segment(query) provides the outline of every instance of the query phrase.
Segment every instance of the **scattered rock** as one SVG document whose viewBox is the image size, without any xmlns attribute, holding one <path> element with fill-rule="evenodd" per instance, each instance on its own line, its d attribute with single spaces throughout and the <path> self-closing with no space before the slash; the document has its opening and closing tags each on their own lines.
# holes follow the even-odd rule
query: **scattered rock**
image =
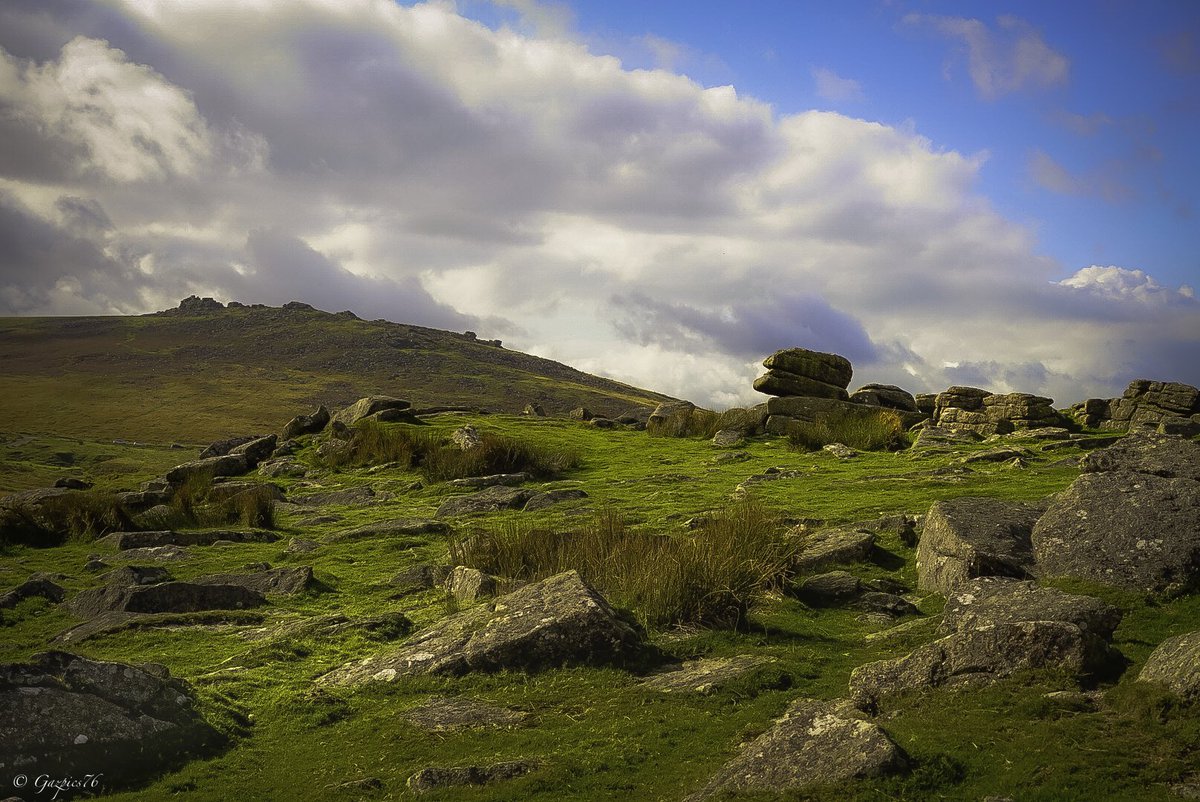
<svg viewBox="0 0 1200 802">
<path fill-rule="evenodd" d="M 170 484 L 178 486 L 194 479 L 209 478 L 220 476 L 237 476 L 247 473 L 251 466 L 246 457 L 238 454 L 229 454 L 199 460 L 178 465 L 167 472 L 165 478 Z"/>
<path fill-rule="evenodd" d="M 473 494 L 448 498 L 439 507 L 435 514 L 438 518 L 453 516 L 485 513 L 506 509 L 521 509 L 534 494 L 532 490 L 499 486 L 494 486 Z"/>
<path fill-rule="evenodd" d="M 1008 578 L 982 577 L 964 582 L 950 595 L 944 608 L 941 629 L 943 633 L 963 632 L 1008 623 L 1042 620 L 1069 623 L 1100 641 L 1109 641 L 1122 618 L 1121 610 L 1094 597 L 1064 592 L 1055 588 L 1038 586 L 1034 582 Z"/>
<path fill-rule="evenodd" d="M 854 527 L 825 528 L 808 534 L 794 530 L 789 534 L 800 539 L 800 549 L 792 561 L 792 567 L 795 572 L 801 574 L 814 572 L 831 565 L 864 561 L 870 557 L 874 548 L 876 537 L 874 533 Z"/>
<path fill-rule="evenodd" d="M 1032 505 L 1000 499 L 966 497 L 934 503 L 927 514 L 917 550 L 918 585 L 921 589 L 947 595 L 961 582 L 976 576 L 1005 576 L 1023 578 L 1029 576 L 1033 563 L 1032 532 L 1042 510 Z"/>
<path fill-rule="evenodd" d="M 160 566 L 142 566 L 130 565 L 111 570 L 100 577 L 108 586 L 121 587 L 140 585 L 152 585 L 173 580 L 173 578 L 168 571 Z"/>
<path fill-rule="evenodd" d="M 1200 629 L 1189 633 L 1168 639 L 1159 645 L 1151 654 L 1139 675 L 1138 680 L 1162 684 L 1185 700 L 1193 701 L 1200 698 Z"/>
<path fill-rule="evenodd" d="M 282 501 L 286 498 L 283 491 L 279 486 L 272 483 L 247 481 L 233 481 L 214 484 L 209 490 L 206 496 L 208 502 L 223 502 L 245 494 L 264 494 L 273 500 Z"/>
<path fill-rule="evenodd" d="M 480 786 L 520 777 L 537 769 L 540 765 L 537 761 L 517 760 L 480 766 L 428 767 L 421 770 L 409 778 L 407 782 L 408 788 L 416 794 L 420 794 L 447 788 L 463 786 Z"/>
<path fill-rule="evenodd" d="M 241 586 L 216 584 L 210 585 L 186 582 L 164 582 L 151 585 L 112 585 L 81 591 L 66 604 L 70 612 L 80 618 L 91 618 L 106 612 L 149 613 L 179 613 L 212 610 L 244 609 L 260 606 L 267 601 L 262 594 Z"/>
<path fill-rule="evenodd" d="M 283 429 L 279 439 L 283 441 L 289 441 L 304 435 L 320 433 L 327 426 L 331 419 L 330 412 L 324 405 L 320 405 L 314 412 L 308 415 L 299 415 L 290 420 Z"/>
<path fill-rule="evenodd" d="M 854 403 L 887 408 L 910 412 L 921 412 L 913 395 L 897 386 L 880 384 L 867 384 L 850 394 L 849 400 Z"/>
<path fill-rule="evenodd" d="M 372 487 L 364 485 L 341 489 L 312 493 L 302 496 L 292 496 L 292 503 L 308 506 L 362 506 L 376 503 L 386 500 L 386 496 L 377 493 Z"/>
<path fill-rule="evenodd" d="M 587 407 L 580 406 L 569 410 L 568 417 L 574 420 L 585 421 L 591 421 L 595 416 Z"/>
<path fill-rule="evenodd" d="M 26 599 L 34 597 L 42 597 L 52 603 L 61 602 L 65 597 L 65 589 L 49 579 L 37 577 L 29 579 L 15 588 L 0 595 L 0 609 L 10 609 Z"/>
<path fill-rule="evenodd" d="M 246 460 L 249 470 L 257 467 L 259 463 L 271 457 L 276 448 L 277 442 L 277 435 L 272 434 L 254 439 L 233 448 L 228 454 L 235 455 L 242 455 Z"/>
<path fill-rule="evenodd" d="M 134 561 L 177 561 L 187 559 L 193 556 L 186 548 L 173 544 L 169 545 L 132 548 L 121 552 L 117 557 L 123 559 Z"/>
<path fill-rule="evenodd" d="M 498 586 L 496 578 L 476 569 L 460 565 L 453 568 L 446 579 L 445 584 L 447 592 L 457 600 L 467 602 L 473 602 L 486 597 L 496 596 Z"/>
<path fill-rule="evenodd" d="M 54 488 L 63 488 L 75 490 L 85 490 L 93 488 L 93 483 L 85 481 L 75 477 L 65 477 L 55 480 Z"/>
<path fill-rule="evenodd" d="M 938 426 L 926 426 L 920 430 L 913 445 L 913 449 L 940 448 L 962 444 L 971 444 L 980 441 L 980 435 L 972 431 L 964 429 Z"/>
<path fill-rule="evenodd" d="M 495 486 L 515 486 L 525 483 L 530 477 L 524 473 L 508 473 L 451 480 L 448 485 L 452 487 L 465 488 L 483 488 Z"/>
<path fill-rule="evenodd" d="M 446 523 L 431 519 L 406 517 L 378 521 L 336 533 L 329 538 L 329 542 L 339 542 L 371 538 L 408 538 L 426 535 L 442 535 L 450 533 L 450 527 Z"/>
<path fill-rule="evenodd" d="M 588 494 L 584 490 L 575 487 L 538 492 L 531 496 L 522 509 L 527 512 L 541 510 L 560 503 L 587 498 Z"/>
<path fill-rule="evenodd" d="M 454 615 L 410 639 L 401 649 L 348 664 L 324 676 L 323 682 L 347 685 L 370 681 L 390 681 L 405 675 L 434 674 L 460 675 L 470 671 L 519 670 L 534 671 L 564 665 L 592 665 L 620 663 L 641 649 L 642 635 L 614 612 L 605 600 L 572 570 L 525 586 L 494 601 Z"/>
<path fill-rule="evenodd" d="M 686 802 L 698 802 L 717 797 L 728 791 L 796 792 L 814 786 L 827 786 L 853 779 L 878 777 L 902 771 L 907 767 L 906 754 L 883 730 L 843 703 L 800 698 L 790 706 L 785 714 L 766 732 L 747 745 L 698 792 L 688 797 Z"/>
<path fill-rule="evenodd" d="M 1125 436 L 1109 447 L 1089 453 L 1080 460 L 1081 470 L 1086 473 L 1114 472 L 1119 471 L 1147 474 L 1168 478 L 1185 478 L 1200 482 L 1200 443 L 1178 437 L 1141 432 Z"/>
<path fill-rule="evenodd" d="M 291 538 L 285 550 L 285 554 L 299 554 L 310 553 L 316 550 L 320 546 L 314 541 L 298 538 Z"/>
<path fill-rule="evenodd" d="M 1032 540 L 1040 577 L 1066 576 L 1085 579 L 1140 592 L 1172 592 L 1189 587 L 1200 578 L 1200 481 L 1124 472 L 1083 473 L 1055 499 L 1033 529 Z"/>
<path fill-rule="evenodd" d="M 151 778 L 179 765 L 184 756 L 205 753 L 223 744 L 223 738 L 194 711 L 195 698 L 187 684 L 171 678 L 165 667 L 96 661 L 63 652 L 46 652 L 34 655 L 28 663 L 0 664 L 0 751 L 7 769 L 13 773 L 80 778 L 103 770 L 103 789 Z"/>
<path fill-rule="evenodd" d="M 546 417 L 546 413 L 544 408 L 539 404 L 531 403 L 526 405 L 522 413 L 524 416 L 533 417 Z"/>
<path fill-rule="evenodd" d="M 165 546 L 208 546 L 220 541 L 226 541 L 239 543 L 252 542 L 275 542 L 279 540 L 279 536 L 271 532 L 259 530 L 227 530 L 183 531 L 161 530 L 141 532 L 115 532 L 98 539 L 96 543 L 113 547 L 120 551 Z"/>
<path fill-rule="evenodd" d="M 851 601 L 848 605 L 851 609 L 859 610 L 871 614 L 881 615 L 890 618 L 898 618 L 911 615 L 920 615 L 920 610 L 913 604 L 901 596 L 890 592 L 874 591 L 866 591 Z"/>
<path fill-rule="evenodd" d="M 250 442 L 261 436 L 258 435 L 246 435 L 227 438 L 213 442 L 203 450 L 200 453 L 198 458 L 202 460 L 214 457 L 227 455 L 236 447 Z"/>
<path fill-rule="evenodd" d="M 260 465 L 258 471 L 259 475 L 269 478 L 304 478 L 307 474 L 307 468 L 296 460 L 288 459 L 277 459 Z"/>
<path fill-rule="evenodd" d="M 452 732 L 470 729 L 491 728 L 508 728 L 521 726 L 527 722 L 529 716 L 525 713 L 472 699 L 457 697 L 432 696 L 419 705 L 404 712 L 401 716 L 421 729 L 430 732 Z"/>
<path fill-rule="evenodd" d="M 822 450 L 831 454 L 839 459 L 850 459 L 858 456 L 859 452 L 841 443 L 833 443 L 823 446 Z"/>
<path fill-rule="evenodd" d="M 641 684 L 647 689 L 661 692 L 710 694 L 733 682 L 776 663 L 773 658 L 755 655 L 740 655 L 726 658 L 704 658 L 687 662 L 650 676 Z"/>
<path fill-rule="evenodd" d="M 261 594 L 295 595 L 313 587 L 317 584 L 310 566 L 290 567 L 270 568 L 247 574 L 217 574 L 202 576 L 191 581 L 197 584 L 223 586 L 236 586 L 251 590 Z"/>
<path fill-rule="evenodd" d="M 712 442 L 715 446 L 723 448 L 734 448 L 742 446 L 745 442 L 745 438 L 741 430 L 735 429 L 724 429 L 717 432 L 712 438 Z"/>
<path fill-rule="evenodd" d="M 397 589 L 396 597 L 426 591 L 445 584 L 451 570 L 450 566 L 441 566 L 430 564 L 423 564 L 410 567 L 391 578 L 388 583 Z"/>
<path fill-rule="evenodd" d="M 360 420 L 368 417 L 384 410 L 408 410 L 411 406 L 409 401 L 383 396 L 371 396 L 362 398 L 350 405 L 340 410 L 332 416 L 331 421 L 342 424 L 347 427 L 352 426 Z"/>
<path fill-rule="evenodd" d="M 693 403 L 686 401 L 661 402 L 645 420 L 647 430 L 653 432 L 657 431 L 669 433 L 673 430 L 684 428 L 690 421 L 696 408 Z"/>
<path fill-rule="evenodd" d="M 794 595 L 805 604 L 815 607 L 827 607 L 841 605 L 858 597 L 864 590 L 862 580 L 845 571 L 834 571 L 805 578 L 794 591 Z"/>
</svg>

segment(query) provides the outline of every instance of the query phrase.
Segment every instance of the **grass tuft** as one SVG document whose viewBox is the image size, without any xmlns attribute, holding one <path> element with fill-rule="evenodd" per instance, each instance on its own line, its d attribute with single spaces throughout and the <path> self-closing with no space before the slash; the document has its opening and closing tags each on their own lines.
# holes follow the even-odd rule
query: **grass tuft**
<svg viewBox="0 0 1200 802">
<path fill-rule="evenodd" d="M 790 444 L 794 449 L 802 451 L 815 451 L 835 442 L 864 451 L 897 450 L 907 445 L 906 435 L 900 416 L 892 410 L 881 409 L 866 411 L 840 411 L 832 413 L 815 422 L 793 421 L 789 427 L 788 438 Z"/>
</svg>

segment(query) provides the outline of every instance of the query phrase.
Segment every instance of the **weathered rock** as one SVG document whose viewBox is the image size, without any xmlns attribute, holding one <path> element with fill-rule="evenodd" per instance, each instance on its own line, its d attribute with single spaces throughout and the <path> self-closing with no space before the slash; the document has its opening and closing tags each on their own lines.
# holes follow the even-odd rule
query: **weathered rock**
<svg viewBox="0 0 1200 802">
<path fill-rule="evenodd" d="M 159 566 L 142 566 L 131 565 L 119 567 L 101 575 L 100 579 L 104 580 L 107 585 L 117 587 L 152 585 L 173 580 L 172 576 L 166 569 Z"/>
<path fill-rule="evenodd" d="M 272 434 L 254 439 L 233 448 L 229 453 L 233 455 L 241 455 L 245 457 L 249 470 L 257 467 L 259 463 L 271 457 L 276 448 L 277 442 L 277 435 Z"/>
<path fill-rule="evenodd" d="M 832 565 L 868 560 L 874 548 L 876 537 L 874 533 L 853 527 L 838 527 L 819 530 L 811 533 L 801 532 L 790 533 L 792 537 L 799 537 L 799 550 L 792 561 L 792 568 L 797 573 L 811 573 Z"/>
<path fill-rule="evenodd" d="M 947 595 L 961 582 L 976 576 L 1004 576 L 1024 578 L 1029 576 L 1034 561 L 1031 534 L 1042 510 L 1036 506 L 1002 499 L 967 497 L 933 503 L 927 515 L 917 550 L 918 583 L 921 589 Z"/>
<path fill-rule="evenodd" d="M 430 519 L 405 517 L 374 522 L 339 532 L 329 538 L 330 542 L 348 541 L 369 538 L 409 538 L 424 535 L 444 535 L 450 531 L 450 527 L 443 522 Z"/>
<path fill-rule="evenodd" d="M 185 756 L 204 753 L 223 744 L 223 738 L 194 711 L 195 699 L 189 686 L 170 677 L 165 667 L 94 661 L 63 652 L 46 652 L 35 655 L 28 663 L 0 664 L 0 758 L 4 771 L 16 775 L 82 778 L 102 772 L 104 790 L 151 777 L 180 764 Z"/>
<path fill-rule="evenodd" d="M 120 552 L 116 557 L 124 560 L 137 561 L 145 560 L 159 562 L 166 562 L 183 560 L 192 557 L 191 553 L 186 548 L 173 544 L 158 546 L 132 548 Z"/>
<path fill-rule="evenodd" d="M 191 581 L 197 584 L 210 585 L 226 585 L 242 587 L 261 594 L 296 595 L 317 585 L 311 566 L 274 568 L 246 574 L 217 574 L 201 576 Z"/>
<path fill-rule="evenodd" d="M 65 596 L 65 589 L 49 579 L 38 577 L 32 577 L 16 587 L 0 595 L 0 609 L 10 609 L 26 599 L 34 597 L 41 597 L 53 603 L 61 602 Z"/>
<path fill-rule="evenodd" d="M 411 406 L 409 401 L 383 396 L 372 396 L 361 398 L 353 404 L 340 410 L 332 416 L 331 421 L 340 423 L 346 426 L 352 426 L 360 420 L 381 411 L 390 409 L 401 410 L 408 410 Z"/>
<path fill-rule="evenodd" d="M 220 311 L 225 308 L 221 302 L 217 301 L 210 297 L 200 297 L 191 295 L 181 301 L 177 308 L 177 312 L 185 314 L 202 314 Z"/>
<path fill-rule="evenodd" d="M 918 410 L 928 416 L 932 416 L 936 406 L 936 400 L 937 394 L 929 393 L 919 393 L 914 395 L 914 399 Z"/>
<path fill-rule="evenodd" d="M 897 386 L 880 384 L 867 384 L 850 394 L 849 400 L 854 403 L 894 409 L 910 412 L 919 412 L 920 410 L 913 395 Z"/>
<path fill-rule="evenodd" d="M 759 655 L 740 655 L 726 658 L 704 658 L 693 660 L 649 676 L 641 685 L 647 689 L 666 693 L 683 693 L 712 694 L 731 683 L 742 679 L 776 663 L 775 659 Z"/>
<path fill-rule="evenodd" d="M 853 779 L 876 777 L 903 771 L 908 763 L 903 751 L 880 727 L 867 721 L 844 703 L 799 699 L 790 706 L 785 714 L 765 733 L 747 745 L 698 792 L 687 797 L 687 802 L 698 802 L 717 797 L 728 791 L 798 792 L 813 786 L 826 786 Z"/>
<path fill-rule="evenodd" d="M 63 477 L 56 480 L 54 486 L 56 488 L 63 488 L 75 490 L 85 490 L 90 489 L 94 486 L 93 483 L 74 477 Z"/>
<path fill-rule="evenodd" d="M 1189 418 L 1177 417 L 1165 417 L 1160 421 L 1156 430 L 1158 434 L 1171 435 L 1186 438 L 1192 438 L 1200 434 L 1200 413 Z"/>
<path fill-rule="evenodd" d="M 326 427 L 331 419 L 330 412 L 324 405 L 320 405 L 313 413 L 306 415 L 299 415 L 290 420 L 283 429 L 279 439 L 283 441 L 292 440 L 304 435 L 319 433 Z"/>
<path fill-rule="evenodd" d="M 496 474 L 485 476 L 469 477 L 452 480 L 447 484 L 452 487 L 463 488 L 484 488 L 494 486 L 516 486 L 524 483 L 530 479 L 527 473 L 507 473 L 503 474 Z"/>
<path fill-rule="evenodd" d="M 545 409 L 539 404 L 531 403 L 526 405 L 522 413 L 524 415 L 530 417 L 546 417 Z"/>
<path fill-rule="evenodd" d="M 919 431 L 913 446 L 914 450 L 974 443 L 978 442 L 982 436 L 973 431 L 948 427 L 936 426 L 927 426 Z"/>
<path fill-rule="evenodd" d="M 319 549 L 319 544 L 315 541 L 299 538 L 291 538 L 287 546 L 284 550 L 286 554 L 297 554 L 310 553 Z"/>
<path fill-rule="evenodd" d="M 401 716 L 421 729 L 430 732 L 452 732 L 471 729 L 488 728 L 508 728 L 521 726 L 527 722 L 529 715 L 523 712 L 471 699 L 459 697 L 431 696 L 419 705 L 404 712 Z"/>
<path fill-rule="evenodd" d="M 767 369 L 780 371 L 838 387 L 844 390 L 849 384 L 853 373 L 851 363 L 845 358 L 835 354 L 818 352 L 800 348 L 791 348 L 778 351 L 767 357 L 762 363 Z"/>
<path fill-rule="evenodd" d="M 98 544 L 110 546 L 122 551 L 171 545 L 180 546 L 204 546 L 211 545 L 219 541 L 242 542 L 275 542 L 279 540 L 279 536 L 271 532 L 258 530 L 233 530 L 179 531 L 162 530 L 141 532 L 115 532 L 96 540 Z"/>
<path fill-rule="evenodd" d="M 1144 424 L 1156 425 L 1165 419 L 1175 417 L 1189 417 L 1200 412 L 1200 389 L 1186 384 L 1139 379 L 1131 382 L 1120 399 L 1113 399 L 1093 407 L 1090 425 L 1117 430 L 1132 430 Z"/>
<path fill-rule="evenodd" d="M 1190 701 L 1200 699 L 1200 630 L 1167 639 L 1161 643 L 1151 654 L 1139 675 L 1138 680 L 1164 685 L 1179 696 Z"/>
<path fill-rule="evenodd" d="M 585 421 L 590 421 L 595 417 L 591 410 L 583 406 L 572 408 L 568 413 L 568 417 L 574 420 Z"/>
<path fill-rule="evenodd" d="M 915 688 L 939 686 L 971 686 L 989 683 L 1018 671 L 1043 668 L 1060 668 L 1084 675 L 1104 669 L 1113 656 L 1107 643 L 1120 620 L 1120 611 L 1097 599 L 1037 586 L 1032 582 L 1003 578 L 975 578 L 959 586 L 948 601 L 941 630 L 949 635 L 924 645 L 904 657 L 867 664 L 853 671 L 850 682 L 852 696 L 866 708 L 874 707 L 882 696 Z"/>
<path fill-rule="evenodd" d="M 247 473 L 251 466 L 244 455 L 228 454 L 199 460 L 178 465 L 167 472 L 165 477 L 167 481 L 173 485 L 180 485 L 194 479 L 224 476 L 237 476 Z"/>
<path fill-rule="evenodd" d="M 416 794 L 420 794 L 447 788 L 463 786 L 480 786 L 520 777 L 537 769 L 540 765 L 537 761 L 519 760 L 485 765 L 446 767 L 426 767 L 410 777 L 407 782 L 408 788 Z"/>
<path fill-rule="evenodd" d="M 198 459 L 207 459 L 219 456 L 224 456 L 230 453 L 234 448 L 257 439 L 260 435 L 247 435 L 227 438 L 213 442 L 199 453 Z"/>
<path fill-rule="evenodd" d="M 831 443 L 823 446 L 822 450 L 842 460 L 851 459 L 858 456 L 859 452 L 841 443 Z"/>
<path fill-rule="evenodd" d="M 258 469 L 259 475 L 268 478 L 302 478 L 307 475 L 308 470 L 306 466 L 295 460 L 285 458 L 277 459 L 261 464 Z"/>
<path fill-rule="evenodd" d="M 745 442 L 745 438 L 742 431 L 735 429 L 724 429 L 715 433 L 712 439 L 712 443 L 716 446 L 724 448 L 733 448 L 742 446 Z"/>
<path fill-rule="evenodd" d="M 207 494 L 206 499 L 211 502 L 221 502 L 233 499 L 244 494 L 261 494 L 274 500 L 283 501 L 285 497 L 282 488 L 275 484 L 266 482 L 236 481 L 213 484 Z"/>
<path fill-rule="evenodd" d="M 322 681 L 337 684 L 355 684 L 372 680 L 390 681 L 402 675 L 435 674 L 461 675 L 468 672 L 507 669 L 533 671 L 564 665 L 590 665 L 620 663 L 641 649 L 641 634 L 614 612 L 607 602 L 572 570 L 523 587 L 494 601 L 452 616 L 412 638 L 398 650 L 351 663 L 328 674 Z"/>
<path fill-rule="evenodd" d="M 845 571 L 833 571 L 805 578 L 794 591 L 795 596 L 806 604 L 816 607 L 827 607 L 847 603 L 860 595 L 863 591 L 863 584 L 860 579 Z"/>
<path fill-rule="evenodd" d="M 498 588 L 496 578 L 476 569 L 461 565 L 453 568 L 444 582 L 448 593 L 459 601 L 473 602 L 482 598 L 495 596 Z"/>
<path fill-rule="evenodd" d="M 388 583 L 397 589 L 396 595 L 400 596 L 429 590 L 444 584 L 451 570 L 450 566 L 443 566 L 428 564 L 423 564 L 410 567 L 391 578 Z"/>
<path fill-rule="evenodd" d="M 0 532 L 8 539 L 16 540 L 27 539 L 33 542 L 52 542 L 66 537 L 67 519 L 60 501 L 78 492 L 67 488 L 37 488 L 0 497 Z"/>
<path fill-rule="evenodd" d="M 647 431 L 671 434 L 686 428 L 696 410 L 695 404 L 685 401 L 675 401 L 660 403 L 645 420 Z"/>
<path fill-rule="evenodd" d="M 920 610 L 914 604 L 894 593 L 878 591 L 866 591 L 848 604 L 850 608 L 867 613 L 896 618 L 912 615 L 920 615 Z"/>
<path fill-rule="evenodd" d="M 771 370 L 755 380 L 752 386 L 757 392 L 779 397 L 807 397 L 831 399 L 849 402 L 849 396 L 844 388 L 805 377 L 790 374 L 780 370 Z"/>
<path fill-rule="evenodd" d="M 523 511 L 537 511 L 561 503 L 587 498 L 588 494 L 584 490 L 576 488 L 564 488 L 534 493 L 523 507 Z"/>
<path fill-rule="evenodd" d="M 1172 592 L 1193 586 L 1200 578 L 1200 481 L 1138 473 L 1115 471 L 1081 474 L 1066 491 L 1058 495 L 1033 529 L 1032 539 L 1039 577 L 1070 576 L 1140 592 Z"/>
<path fill-rule="evenodd" d="M 534 494 L 533 490 L 500 486 L 494 486 L 473 494 L 448 498 L 439 507 L 435 514 L 438 518 L 459 515 L 477 514 L 505 509 L 521 509 Z"/>
<path fill-rule="evenodd" d="M 227 585 L 207 585 L 185 582 L 166 582 L 150 585 L 108 586 L 81 591 L 66 604 L 72 614 L 82 618 L 94 617 L 106 612 L 151 613 L 173 612 L 178 613 L 225 609 L 244 609 L 259 606 L 267 602 L 262 594 L 243 587 Z"/>
<path fill-rule="evenodd" d="M 459 428 L 452 432 L 450 436 L 451 441 L 463 451 L 467 451 L 479 446 L 481 442 L 481 436 L 475 427 L 468 425 Z"/>
<path fill-rule="evenodd" d="M 1179 437 L 1141 432 L 1125 436 L 1109 447 L 1088 453 L 1080 461 L 1081 470 L 1086 473 L 1101 472 L 1126 471 L 1170 478 L 1183 478 L 1200 481 L 1200 443 Z"/>
<path fill-rule="evenodd" d="M 301 496 L 293 496 L 292 503 L 308 506 L 364 506 L 384 501 L 387 497 L 382 494 L 378 494 L 372 487 L 364 485 L 334 490 L 329 490 L 312 493 Z"/>
</svg>

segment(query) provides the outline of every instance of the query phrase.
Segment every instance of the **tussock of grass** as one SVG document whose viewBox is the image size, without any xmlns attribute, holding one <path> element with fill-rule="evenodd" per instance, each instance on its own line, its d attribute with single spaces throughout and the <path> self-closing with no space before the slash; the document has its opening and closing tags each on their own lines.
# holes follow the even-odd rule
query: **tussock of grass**
<svg viewBox="0 0 1200 802">
<path fill-rule="evenodd" d="M 786 547 L 777 539 L 774 521 L 761 506 L 744 502 L 717 513 L 707 526 L 687 535 L 669 536 L 630 529 L 621 513 L 606 510 L 574 530 L 552 531 L 518 523 L 480 531 L 450 547 L 454 561 L 507 578 L 532 581 L 574 568 L 617 606 L 629 609 L 647 626 L 694 625 L 736 627 L 742 622 L 756 597 L 779 579 L 788 563 Z"/>
<path fill-rule="evenodd" d="M 789 426 L 788 439 L 793 448 L 803 451 L 816 451 L 832 443 L 841 443 L 852 448 L 867 451 L 896 450 L 906 445 L 905 432 L 900 416 L 893 411 L 881 408 L 876 410 L 832 413 L 815 422 L 795 421 Z"/>
<path fill-rule="evenodd" d="M 696 437 L 706 439 L 712 438 L 719 430 L 734 429 L 744 432 L 753 431 L 758 425 L 758 415 L 749 409 L 741 408 L 733 408 L 720 413 L 705 409 L 696 408 L 685 412 L 680 412 L 663 419 L 652 420 L 647 425 L 647 433 L 654 436 L 669 437 Z"/>
<path fill-rule="evenodd" d="M 537 478 L 551 478 L 580 465 L 580 457 L 576 450 L 537 444 L 494 433 L 481 433 L 479 445 L 465 451 L 455 444 L 443 442 L 437 435 L 424 430 L 406 426 L 388 426 L 374 422 L 364 422 L 357 425 L 346 447 L 332 452 L 325 457 L 325 463 L 331 467 L 365 466 L 392 463 L 403 469 L 418 467 L 430 482 L 501 473 L 525 472 Z"/>
<path fill-rule="evenodd" d="M 129 517 L 118 501 L 116 495 L 110 492 L 81 491 L 69 493 L 47 500 L 45 504 L 46 518 L 58 522 L 59 531 L 69 540 L 90 541 L 108 532 L 133 527 Z"/>
</svg>

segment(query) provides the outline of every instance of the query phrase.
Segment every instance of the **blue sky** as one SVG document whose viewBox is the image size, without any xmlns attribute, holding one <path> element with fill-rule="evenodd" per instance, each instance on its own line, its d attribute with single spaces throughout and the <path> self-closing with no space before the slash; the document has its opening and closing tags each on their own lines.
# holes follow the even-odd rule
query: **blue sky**
<svg viewBox="0 0 1200 802">
<path fill-rule="evenodd" d="M 0 315 L 135 314 L 173 306 L 186 294 L 277 305 L 296 298 L 321 308 L 502 338 L 508 346 L 717 408 L 762 401 L 750 386 L 767 354 L 794 346 L 841 353 L 854 363 L 854 386 L 878 381 L 928 393 L 956 384 L 1049 395 L 1062 406 L 1092 396 L 1112 397 L 1138 377 L 1200 384 L 1199 227 L 1200 3 L 672 2 L 485 0 L 8 0 L 0 5 Z"/>
</svg>

